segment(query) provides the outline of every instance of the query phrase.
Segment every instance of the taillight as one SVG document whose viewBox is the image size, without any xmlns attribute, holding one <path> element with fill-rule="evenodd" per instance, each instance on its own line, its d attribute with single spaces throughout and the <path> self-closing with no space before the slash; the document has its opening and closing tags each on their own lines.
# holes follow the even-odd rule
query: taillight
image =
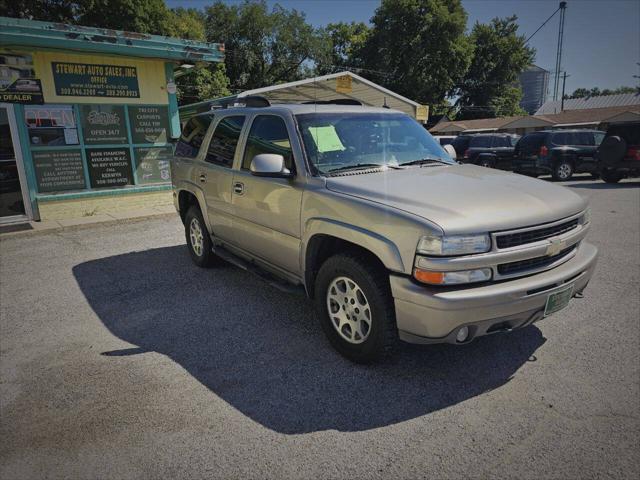
<svg viewBox="0 0 640 480">
<path fill-rule="evenodd" d="M 540 148 L 539 152 L 539 156 L 546 156 L 548 153 L 548 148 L 544 145 L 543 144 Z"/>
<path fill-rule="evenodd" d="M 640 161 L 640 148 L 638 147 L 630 147 L 627 152 L 627 153 L 626 157 L 631 159 L 632 160 Z"/>
<path fill-rule="evenodd" d="M 463 153 L 464 158 L 469 158 L 469 149 L 468 149 L 466 151 L 465 149 L 464 155 Z"/>
</svg>

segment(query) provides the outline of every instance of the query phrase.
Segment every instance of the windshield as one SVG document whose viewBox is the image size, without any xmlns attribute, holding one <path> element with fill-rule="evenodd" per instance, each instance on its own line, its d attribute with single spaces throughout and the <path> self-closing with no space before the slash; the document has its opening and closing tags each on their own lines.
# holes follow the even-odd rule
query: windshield
<svg viewBox="0 0 640 480">
<path fill-rule="evenodd" d="M 296 115 L 308 159 L 319 173 L 325 174 L 333 171 L 382 166 L 393 168 L 412 162 L 416 164 L 421 162 L 438 164 L 442 163 L 451 164 L 455 163 L 432 136 L 414 120 L 404 114 L 366 113 L 314 113 Z"/>
</svg>

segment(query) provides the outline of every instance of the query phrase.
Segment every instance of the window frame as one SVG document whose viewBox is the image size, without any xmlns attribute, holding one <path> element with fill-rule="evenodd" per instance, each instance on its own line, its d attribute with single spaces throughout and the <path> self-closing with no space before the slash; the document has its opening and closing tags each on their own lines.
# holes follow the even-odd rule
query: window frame
<svg viewBox="0 0 640 480">
<path fill-rule="evenodd" d="M 251 130 L 256 120 L 260 117 L 275 117 L 282 121 L 285 127 L 289 140 L 292 158 L 291 163 L 292 168 L 290 170 L 293 176 L 297 176 L 297 171 L 296 158 L 293 140 L 294 135 L 293 135 L 289 128 L 288 123 L 286 118 L 279 114 L 271 112 L 261 113 L 263 112 L 256 112 L 251 117 L 249 122 L 245 123 L 244 127 L 242 151 L 237 166 L 237 171 L 250 172 L 250 169 L 243 168 L 244 159 L 249 142 Z M 268 179 L 273 179 L 268 177 L 264 177 Z"/>
</svg>

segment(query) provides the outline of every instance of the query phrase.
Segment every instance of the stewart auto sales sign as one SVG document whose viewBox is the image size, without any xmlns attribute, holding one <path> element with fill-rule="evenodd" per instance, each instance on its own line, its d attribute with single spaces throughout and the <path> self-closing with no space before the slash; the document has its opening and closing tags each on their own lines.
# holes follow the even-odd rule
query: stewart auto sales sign
<svg viewBox="0 0 640 480">
<path fill-rule="evenodd" d="M 0 51 L 0 102 L 28 104 L 44 104 L 41 81 L 36 77 L 33 63 L 32 56 L 27 54 L 9 53 L 4 51 Z"/>
</svg>

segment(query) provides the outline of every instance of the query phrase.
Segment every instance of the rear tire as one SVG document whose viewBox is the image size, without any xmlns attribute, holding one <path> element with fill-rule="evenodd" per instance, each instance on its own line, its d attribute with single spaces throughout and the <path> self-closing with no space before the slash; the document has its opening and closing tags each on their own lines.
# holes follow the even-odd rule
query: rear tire
<svg viewBox="0 0 640 480">
<path fill-rule="evenodd" d="M 611 170 L 607 169 L 608 170 L 603 170 L 601 173 L 601 177 L 606 183 L 613 184 L 617 183 L 622 179 L 624 175 L 620 172 L 616 172 L 615 170 Z"/>
<path fill-rule="evenodd" d="M 560 160 L 555 166 L 552 173 L 552 176 L 555 181 L 566 181 L 570 180 L 573 174 L 573 165 L 567 160 Z"/>
<path fill-rule="evenodd" d="M 333 347 L 346 358 L 357 363 L 369 363 L 379 359 L 392 350 L 397 340 L 397 332 L 394 303 L 391 294 L 387 272 L 373 262 L 368 256 L 357 253 L 346 253 L 332 256 L 322 265 L 316 277 L 315 288 L 316 313 L 326 336 Z"/>
<path fill-rule="evenodd" d="M 208 268 L 217 263 L 217 258 L 212 250 L 212 242 L 201 212 L 198 206 L 192 205 L 188 210 L 185 216 L 185 234 L 187 246 L 191 257 L 194 263 L 201 268 Z"/>
</svg>

